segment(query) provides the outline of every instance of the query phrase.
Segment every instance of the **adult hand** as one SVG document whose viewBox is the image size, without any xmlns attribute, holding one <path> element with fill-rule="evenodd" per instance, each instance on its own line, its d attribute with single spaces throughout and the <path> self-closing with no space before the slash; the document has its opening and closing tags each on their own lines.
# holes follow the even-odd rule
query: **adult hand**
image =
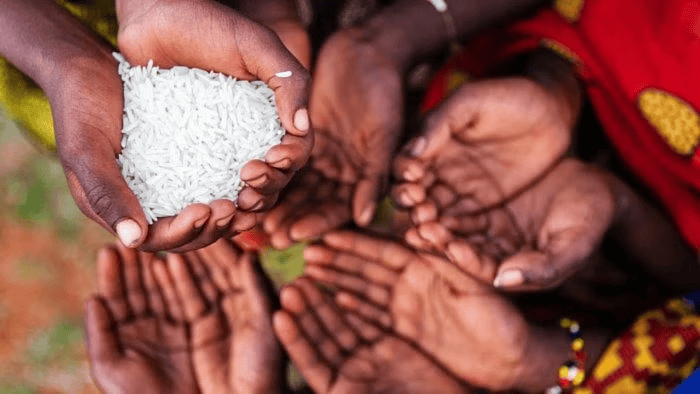
<svg viewBox="0 0 700 394">
<path fill-rule="evenodd" d="M 99 296 L 93 296 L 86 304 L 86 328 L 88 353 L 93 377 L 102 390 L 107 393 L 199 393 L 192 365 L 192 358 L 188 348 L 187 328 L 179 301 L 174 295 L 175 289 L 172 282 L 158 281 L 153 272 L 153 266 L 158 263 L 153 256 L 120 247 L 103 249 L 98 258 Z"/>
<path fill-rule="evenodd" d="M 263 274 L 259 272 L 252 254 L 242 254 L 230 241 L 222 239 L 206 248 L 187 253 L 184 257 L 172 254 L 168 258 L 169 274 L 174 283 L 182 303 L 184 314 L 190 328 L 193 367 L 202 393 L 274 393 L 283 392 L 283 367 L 281 349 L 274 335 L 271 318 L 271 302 L 265 288 Z"/>
<path fill-rule="evenodd" d="M 274 325 L 278 336 L 288 352 L 292 360 L 313 390 L 318 393 L 465 393 L 470 391 L 433 362 L 425 355 L 401 339 L 368 323 L 356 315 L 341 311 L 307 278 L 301 277 L 281 291 L 281 300 L 284 310 L 274 316 Z"/>
<path fill-rule="evenodd" d="M 261 79 L 274 89 L 280 118 L 287 132 L 281 143 L 268 151 L 264 161 L 250 161 L 242 171 L 242 178 L 249 185 L 241 191 L 238 201 L 240 210 L 246 211 L 268 209 L 292 175 L 308 158 L 312 143 L 307 110 L 309 74 L 284 47 L 275 34 L 222 5 L 209 1 L 178 1 L 120 2 L 120 16 L 119 48 L 133 64 L 144 64 L 151 58 L 161 67 L 183 65 L 218 71 L 244 79 Z M 59 150 L 74 197 L 83 211 L 109 229 L 115 230 L 126 245 L 149 250 L 190 250 L 207 245 L 227 233 L 234 233 L 252 227 L 256 222 L 251 212 L 239 213 L 232 201 L 218 200 L 208 204 L 193 204 L 174 217 L 161 219 L 149 229 L 138 202 L 123 180 L 114 159 L 120 150 L 121 111 L 123 96 L 114 60 L 108 60 L 110 48 L 103 48 L 104 56 L 96 60 L 71 60 L 65 68 L 66 78 L 53 93 L 52 106 L 58 109 L 56 117 Z M 292 71 L 291 77 L 283 78 L 275 76 L 278 71 Z M 85 105 L 71 106 L 77 99 Z"/>
<path fill-rule="evenodd" d="M 336 301 L 340 306 L 385 329 L 391 330 L 411 341 L 461 379 L 477 386 L 495 390 L 511 389 L 525 364 L 530 332 L 529 326 L 517 309 L 488 285 L 474 279 L 449 262 L 435 257 L 424 258 L 398 244 L 353 232 L 338 232 L 325 235 L 323 245 L 313 246 L 304 251 L 307 262 L 305 273 L 315 280 L 338 290 Z"/>
</svg>

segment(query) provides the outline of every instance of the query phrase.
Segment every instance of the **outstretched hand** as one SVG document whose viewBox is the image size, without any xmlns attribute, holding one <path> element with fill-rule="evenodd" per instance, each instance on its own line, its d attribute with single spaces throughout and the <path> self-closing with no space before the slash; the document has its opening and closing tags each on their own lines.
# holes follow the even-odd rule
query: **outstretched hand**
<svg viewBox="0 0 700 394">
<path fill-rule="evenodd" d="M 474 385 L 495 390 L 510 389 L 514 387 L 525 367 L 531 330 L 518 310 L 490 286 L 474 279 L 458 267 L 442 259 L 425 255 L 421 256 L 396 243 L 353 232 L 328 233 L 324 238 L 324 244 L 310 247 L 304 252 L 307 263 L 305 273 L 320 283 L 337 289 L 336 302 L 342 307 L 384 329 L 393 331 L 412 342 L 460 378 Z M 328 332 L 339 332 L 333 326 Z"/>
<path fill-rule="evenodd" d="M 402 206 L 410 209 L 414 227 L 406 233 L 406 241 L 416 248 L 444 253 L 449 258 L 471 268 L 470 274 L 509 290 L 538 290 L 555 287 L 579 270 L 598 245 L 611 224 L 616 207 L 611 177 L 591 167 L 570 159 L 561 158 L 570 141 L 576 111 L 567 102 L 536 82 L 522 77 L 466 83 L 427 119 L 425 131 L 395 159 L 394 171 L 400 183 L 392 189 L 393 198 Z"/>
<path fill-rule="evenodd" d="M 93 376 L 97 384 L 104 392 L 112 394 L 143 393 L 199 393 L 188 344 L 187 327 L 183 318 L 182 308 L 175 294 L 173 283 L 156 279 L 153 269 L 159 262 L 154 256 L 121 247 L 101 250 L 98 260 L 99 294 L 86 302 L 86 323 L 87 345 Z"/>
<path fill-rule="evenodd" d="M 370 324 L 357 315 L 339 310 L 318 287 L 303 276 L 282 290 L 281 299 L 283 310 L 275 315 L 274 324 L 278 336 L 288 352 L 292 360 L 313 390 L 318 393 L 424 393 L 465 393 L 469 391 L 426 356 L 401 339 Z"/>
<path fill-rule="evenodd" d="M 240 252 L 230 241 L 222 239 L 206 248 L 191 252 L 183 256 L 172 254 L 168 256 L 168 276 L 174 283 L 183 307 L 184 316 L 190 327 L 193 368 L 202 393 L 278 393 L 284 391 L 283 368 L 281 349 L 274 335 L 271 317 L 271 303 L 264 284 L 264 278 L 257 268 L 253 254 Z"/>
</svg>

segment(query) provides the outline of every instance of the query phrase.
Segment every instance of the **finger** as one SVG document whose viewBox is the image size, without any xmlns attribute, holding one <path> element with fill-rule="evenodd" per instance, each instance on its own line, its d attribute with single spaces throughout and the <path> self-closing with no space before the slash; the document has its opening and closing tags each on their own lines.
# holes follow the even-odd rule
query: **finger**
<svg viewBox="0 0 700 394">
<path fill-rule="evenodd" d="M 107 308 L 105 300 L 97 296 L 92 296 L 87 301 L 85 305 L 85 323 L 87 351 L 93 365 L 118 359 L 122 356 L 116 330 L 115 322 L 110 313 L 109 308 Z"/>
<path fill-rule="evenodd" d="M 128 318 L 129 313 L 121 265 L 121 261 L 119 255 L 114 247 L 108 247 L 102 249 L 99 253 L 97 263 L 99 293 L 106 301 L 107 305 L 115 319 L 120 322 Z"/>
<path fill-rule="evenodd" d="M 268 212 L 266 213 L 262 223 L 266 233 L 273 234 L 281 225 L 284 221 L 295 213 L 298 205 L 307 199 L 309 199 L 313 189 L 313 185 L 304 185 L 300 188 L 294 188 L 283 196 L 278 204 Z"/>
<path fill-rule="evenodd" d="M 315 239 L 326 233 L 339 227 L 351 220 L 350 210 L 346 201 L 331 200 L 327 200 L 319 203 L 312 212 L 305 215 L 301 215 L 289 226 L 289 235 L 292 240 L 297 241 Z"/>
<path fill-rule="evenodd" d="M 311 308 L 323 327 L 325 332 L 329 333 L 333 340 L 344 350 L 348 351 L 356 347 L 358 343 L 358 338 L 339 314 L 328 301 L 327 297 L 322 294 L 321 290 L 307 279 L 302 277 L 293 282 L 303 293 Z"/>
<path fill-rule="evenodd" d="M 277 336 L 289 355 L 292 361 L 307 381 L 314 391 L 323 393 L 328 392 L 331 380 L 333 376 L 333 372 L 326 362 L 320 356 L 306 337 L 303 335 L 291 314 L 285 311 L 281 311 L 274 314 L 273 319 L 273 326 Z"/>
<path fill-rule="evenodd" d="M 448 230 L 462 234 L 483 233 L 488 230 L 490 223 L 489 217 L 485 214 L 479 214 L 477 215 L 444 215 L 439 218 L 439 223 Z"/>
<path fill-rule="evenodd" d="M 398 154 L 394 159 L 392 165 L 393 172 L 396 179 L 402 182 L 416 182 L 423 178 L 426 170 L 424 162 L 413 157 L 408 156 L 404 154 Z"/>
<path fill-rule="evenodd" d="M 340 231 L 331 233 L 325 235 L 323 239 L 326 244 L 332 248 L 342 251 L 348 252 L 384 265 L 392 269 L 403 269 L 416 255 L 409 250 L 397 243 L 377 237 L 369 236 L 350 231 Z"/>
<path fill-rule="evenodd" d="M 362 340 L 366 341 L 371 343 L 377 340 L 384 333 L 381 329 L 369 323 L 356 314 L 347 312 L 344 316 L 349 325 L 358 333 Z"/>
<path fill-rule="evenodd" d="M 423 223 L 434 221 L 438 220 L 438 211 L 436 205 L 431 201 L 426 201 L 422 203 L 415 206 L 411 212 L 411 219 L 414 224 L 419 225 Z M 442 218 L 440 218 L 441 222 L 442 224 Z"/>
<path fill-rule="evenodd" d="M 443 226 L 440 223 L 432 222 L 420 224 L 417 228 L 418 235 L 438 250 L 443 251 L 445 250 L 447 243 L 453 239 L 453 235 Z"/>
<path fill-rule="evenodd" d="M 309 265 L 305 267 L 305 273 L 320 283 L 358 295 L 372 302 L 381 306 L 387 306 L 390 300 L 391 294 L 389 290 L 382 286 L 376 285 L 363 278 L 317 265 Z"/>
<path fill-rule="evenodd" d="M 378 201 L 383 191 L 384 180 L 385 174 L 370 176 L 362 179 L 356 184 L 352 202 L 353 217 L 357 225 L 363 227 L 368 226 L 371 222 L 374 216 Z"/>
<path fill-rule="evenodd" d="M 307 162 L 309 158 L 314 139 L 312 133 L 303 137 L 287 134 L 282 137 L 281 143 L 270 148 L 265 156 L 265 162 L 270 166 L 283 171 L 295 172 L 302 168 Z"/>
<path fill-rule="evenodd" d="M 114 153 L 106 143 L 94 140 L 95 144 L 89 143 L 82 146 L 77 153 L 66 153 L 61 155 L 69 187 L 77 204 L 82 212 L 112 232 L 117 234 L 122 243 L 131 247 L 138 247 L 144 242 L 148 232 L 148 223 L 140 204 L 132 190 L 128 187 L 117 166 Z"/>
<path fill-rule="evenodd" d="M 496 261 L 485 256 L 479 255 L 475 249 L 467 242 L 460 240 L 456 240 L 448 243 L 445 253 L 449 260 L 458 266 L 460 269 L 485 283 L 492 283 L 495 278 L 497 267 Z"/>
<path fill-rule="evenodd" d="M 417 250 L 424 251 L 429 251 L 433 249 L 432 244 L 427 241 L 420 236 L 418 232 L 417 228 L 413 227 L 407 230 L 404 236 L 406 243 L 413 248 Z"/>
<path fill-rule="evenodd" d="M 150 226 L 148 237 L 140 248 L 145 251 L 150 251 L 171 250 L 186 244 L 196 238 L 202 231 L 211 215 L 211 210 L 209 206 L 205 204 L 197 203 L 186 207 L 175 216 L 160 218 Z"/>
<path fill-rule="evenodd" d="M 166 318 L 168 316 L 164 301 L 153 271 L 156 258 L 151 255 L 146 255 L 145 252 L 142 256 L 142 270 L 144 289 L 147 295 L 149 308 L 152 313 L 157 317 L 162 317 Z"/>
<path fill-rule="evenodd" d="M 278 196 L 277 194 L 271 195 L 264 195 L 249 187 L 245 187 L 239 192 L 238 199 L 238 206 L 241 210 L 255 212 L 263 211 L 270 208 L 275 202 Z"/>
<path fill-rule="evenodd" d="M 433 157 L 439 153 L 440 149 L 448 143 L 451 137 L 451 133 L 449 125 L 449 110 L 436 110 L 427 117 L 424 126 L 419 135 L 406 145 L 406 149 L 411 156 L 425 160 Z"/>
<path fill-rule="evenodd" d="M 304 258 L 309 264 L 313 264 L 320 268 L 331 268 L 327 266 L 330 266 L 335 270 L 354 275 L 359 277 L 373 284 L 388 286 L 392 286 L 399 277 L 399 273 L 384 266 L 351 254 L 335 251 L 324 246 L 320 245 L 313 245 L 306 248 L 304 252 Z"/>
<path fill-rule="evenodd" d="M 205 247 L 216 241 L 227 233 L 233 221 L 237 210 L 233 201 L 226 199 L 218 199 L 207 204 L 211 211 L 210 216 L 200 231 L 194 239 L 176 248 L 171 249 L 170 252 L 177 253 L 183 253 L 188 251 L 195 250 Z"/>
<path fill-rule="evenodd" d="M 415 183 L 403 183 L 396 186 L 392 189 L 392 199 L 398 203 L 401 207 L 410 208 L 415 206 L 424 202 L 426 198 L 426 191 L 424 187 Z"/>
<path fill-rule="evenodd" d="M 156 281 L 162 293 L 167 315 L 172 322 L 182 322 L 185 320 L 184 313 L 182 309 L 182 305 L 172 278 L 165 262 L 159 259 L 153 261 L 153 270 Z"/>
<path fill-rule="evenodd" d="M 287 185 L 290 177 L 279 170 L 270 166 L 264 162 L 259 160 L 251 160 L 245 165 L 241 171 L 241 180 L 245 182 L 247 186 L 253 189 L 263 195 L 278 193 Z"/>
<path fill-rule="evenodd" d="M 167 258 L 168 269 L 174 282 L 178 297 L 180 299 L 185 318 L 190 322 L 192 322 L 203 316 L 206 312 L 208 308 L 208 304 L 202 295 L 188 266 L 185 260 L 182 256 L 175 254 L 169 254 Z"/>
<path fill-rule="evenodd" d="M 121 245 L 117 245 L 119 253 L 121 257 L 121 265 L 123 273 L 126 296 L 129 307 L 134 316 L 142 316 L 146 314 L 148 306 L 146 295 L 143 284 L 141 260 L 137 249 L 129 249 Z"/>
<path fill-rule="evenodd" d="M 228 233 L 226 234 L 226 238 L 242 232 L 250 230 L 254 228 L 258 221 L 258 215 L 253 212 L 243 212 L 239 211 L 234 217 L 230 225 Z"/>
<path fill-rule="evenodd" d="M 193 275 L 193 278 L 206 302 L 210 305 L 215 303 L 218 298 L 218 291 L 211 278 L 210 270 L 202 261 L 197 253 L 193 252 L 189 252 L 184 255 Z"/>
<path fill-rule="evenodd" d="M 240 270 L 241 287 L 249 296 L 250 307 L 253 313 L 260 317 L 264 316 L 266 322 L 271 310 L 271 301 L 266 291 L 265 281 L 255 256 L 251 253 L 245 253 L 239 258 L 238 263 Z"/>
<path fill-rule="evenodd" d="M 342 291 L 337 293 L 336 297 L 336 301 L 339 306 L 355 313 L 374 324 L 386 329 L 390 329 L 392 325 L 392 319 L 390 313 L 384 309 L 372 304 L 353 294 Z"/>
<path fill-rule="evenodd" d="M 200 249 L 195 252 L 202 263 L 209 267 L 219 267 L 225 270 L 236 270 L 236 263 L 241 252 L 232 242 L 226 239 L 221 239 L 205 248 Z"/>
<path fill-rule="evenodd" d="M 329 365 L 338 366 L 341 361 L 341 351 L 339 347 L 324 330 L 320 322 L 315 314 L 312 310 L 313 309 L 300 287 L 293 284 L 283 289 L 283 291 L 280 295 L 280 301 L 285 310 L 293 314 L 297 325 L 304 335 Z"/>
</svg>

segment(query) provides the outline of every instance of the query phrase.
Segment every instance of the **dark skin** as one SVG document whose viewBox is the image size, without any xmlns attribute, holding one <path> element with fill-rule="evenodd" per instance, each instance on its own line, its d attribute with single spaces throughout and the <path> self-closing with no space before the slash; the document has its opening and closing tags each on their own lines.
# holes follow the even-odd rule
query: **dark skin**
<svg viewBox="0 0 700 394">
<path fill-rule="evenodd" d="M 103 249 L 98 259 L 99 294 L 86 303 L 86 326 L 88 349 L 93 377 L 100 388 L 107 393 L 274 393 L 283 391 L 283 368 L 281 348 L 273 333 L 271 315 L 271 301 L 261 273 L 256 267 L 253 255 L 240 252 L 230 241 L 221 240 L 212 245 L 186 255 L 169 254 L 166 261 L 149 254 L 121 247 Z"/>
<path fill-rule="evenodd" d="M 312 122 L 317 131 L 319 141 L 312 154 L 311 169 L 323 174 L 329 184 L 340 183 L 351 186 L 350 197 L 329 201 L 331 205 L 346 204 L 351 216 L 342 214 L 346 221 L 352 219 L 358 226 L 367 226 L 372 220 L 377 203 L 384 195 L 390 173 L 391 160 L 403 133 L 403 78 L 408 68 L 415 60 L 438 51 L 446 45 L 450 38 L 443 19 L 430 3 L 423 0 L 401 0 L 387 7 L 362 25 L 338 31 L 322 47 L 315 67 L 310 106 Z M 543 3 L 535 0 L 500 1 L 448 1 L 448 7 L 455 22 L 458 37 L 471 34 L 485 27 Z M 278 208 L 271 218 L 264 220 L 264 228 L 274 239 L 283 240 L 274 245 L 281 247 L 302 239 L 312 238 L 338 225 L 339 220 L 333 220 L 320 227 L 312 227 L 319 222 L 306 220 L 306 216 L 314 214 L 310 209 L 306 215 L 298 213 L 304 208 L 298 203 Z M 309 201 L 313 192 L 307 191 Z M 323 204 L 315 206 L 324 211 Z"/>
<path fill-rule="evenodd" d="M 581 97 L 576 78 L 569 64 L 551 54 L 537 54 L 531 62 L 530 76 L 485 80 L 467 83 L 454 92 L 442 105 L 429 115 L 421 135 L 409 144 L 394 162 L 394 172 L 399 181 L 391 193 L 397 202 L 410 210 L 414 226 L 406 234 L 406 240 L 415 247 L 445 253 L 452 261 L 472 267 L 471 273 L 504 289 L 513 291 L 549 289 L 558 286 L 598 258 L 594 255 L 605 234 L 612 236 L 632 263 L 678 293 L 692 288 L 700 273 L 691 252 L 684 246 L 673 228 L 661 214 L 618 179 L 588 166 L 572 163 L 571 159 L 559 160 L 570 142 Z"/>
<path fill-rule="evenodd" d="M 92 374 L 98 386 L 106 393 L 200 393 L 192 363 L 193 358 L 188 345 L 187 327 L 180 302 L 174 295 L 175 289 L 172 283 L 157 279 L 153 269 L 158 263 L 153 256 L 119 246 L 103 249 L 98 258 L 99 295 L 91 298 L 86 304 L 86 326 L 88 354 L 90 358 Z"/>
<path fill-rule="evenodd" d="M 305 253 L 308 264 L 304 272 L 317 281 L 338 290 L 336 301 L 342 308 L 359 315 L 376 325 L 410 340 L 461 379 L 476 386 L 494 390 L 513 390 L 527 392 L 541 392 L 555 384 L 558 367 L 570 357 L 570 340 L 560 327 L 539 327 L 531 325 L 507 298 L 496 292 L 491 286 L 472 277 L 460 267 L 440 258 L 425 254 L 419 254 L 402 245 L 373 236 L 345 231 L 326 234 L 323 244 L 308 248 Z M 609 339 L 609 332 L 589 328 L 586 332 L 585 340 L 589 357 L 587 367 L 591 367 Z"/>
<path fill-rule="evenodd" d="M 269 150 L 263 161 L 252 161 L 243 169 L 242 178 L 249 184 L 241 193 L 237 208 L 232 201 L 220 200 L 205 204 L 192 204 L 174 217 L 164 218 L 149 226 L 135 196 L 124 182 L 115 160 L 120 150 L 123 93 L 111 47 L 54 2 L 36 1 L 3 1 L 1 18 L 6 33 L 0 41 L 0 53 L 35 81 L 46 93 L 51 103 L 58 151 L 73 198 L 83 212 L 111 232 L 116 233 L 124 244 L 144 250 L 189 250 L 204 246 L 225 235 L 236 233 L 255 226 L 255 211 L 269 208 L 293 174 L 307 160 L 313 140 L 307 112 L 309 75 L 273 32 L 224 6 L 210 1 L 164 0 L 139 2 L 117 1 L 120 26 L 118 41 L 120 50 L 133 64 L 144 64 L 151 58 L 160 66 L 184 65 L 219 71 L 244 79 L 262 79 L 276 91 L 276 100 L 281 120 L 287 132 L 281 143 Z M 274 77 L 275 72 L 292 70 L 292 76 L 285 78 Z M 199 20 L 207 29 L 198 29 L 191 20 Z"/>
<path fill-rule="evenodd" d="M 356 315 L 342 311 L 313 283 L 307 278 L 302 277 L 283 289 L 281 296 L 283 311 L 277 312 L 274 318 L 275 329 L 292 360 L 313 390 L 318 393 L 465 393 L 471 392 L 422 353 L 403 340 L 368 323 Z"/>
<path fill-rule="evenodd" d="M 222 239 L 206 248 L 188 253 L 184 256 L 170 255 L 168 262 L 169 274 L 174 282 L 183 305 L 184 316 L 190 327 L 193 367 L 202 393 L 279 393 L 284 391 L 282 351 L 272 329 L 271 302 L 265 283 L 265 279 L 253 254 L 240 252 L 230 241 Z"/>
</svg>

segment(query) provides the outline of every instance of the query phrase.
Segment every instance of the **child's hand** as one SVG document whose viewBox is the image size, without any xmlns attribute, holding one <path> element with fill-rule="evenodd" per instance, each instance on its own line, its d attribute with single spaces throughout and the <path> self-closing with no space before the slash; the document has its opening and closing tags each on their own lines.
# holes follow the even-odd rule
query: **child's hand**
<svg viewBox="0 0 700 394">
<path fill-rule="evenodd" d="M 424 196 L 412 210 L 413 227 L 406 232 L 406 242 L 419 249 L 443 253 L 452 261 L 461 266 L 473 276 L 507 290 L 541 290 L 556 287 L 583 268 L 592 254 L 598 249 L 603 237 L 613 222 L 617 207 L 612 177 L 595 168 L 572 159 L 566 159 L 547 172 L 543 178 L 511 198 L 504 200 L 500 205 L 482 206 L 473 196 L 482 192 L 502 190 L 500 177 L 487 178 L 478 183 L 481 189 L 472 193 L 464 190 L 472 180 L 472 163 L 456 144 L 445 150 L 434 172 L 441 175 L 429 175 L 431 182 L 425 186 Z"/>
<path fill-rule="evenodd" d="M 304 254 L 308 262 L 305 273 L 320 282 L 338 290 L 336 301 L 340 306 L 385 329 L 389 329 L 411 341 L 460 378 L 477 386 L 500 391 L 513 387 L 518 374 L 524 368 L 529 342 L 530 328 L 518 310 L 488 285 L 475 280 L 454 265 L 444 260 L 432 257 L 428 260 L 395 243 L 352 232 L 330 233 L 324 237 L 325 245 L 309 247 Z M 331 327 L 330 332 L 341 332 Z M 288 341 L 282 336 L 283 343 Z"/>
<path fill-rule="evenodd" d="M 275 248 L 282 249 L 290 246 L 295 242 L 317 238 L 326 232 L 336 228 L 351 220 L 350 202 L 353 184 L 344 183 L 328 177 L 317 169 L 316 158 L 312 157 L 310 163 L 301 170 L 283 194 L 279 203 L 267 213 L 262 221 L 264 231 L 269 234 L 271 243 Z M 325 137 L 316 133 L 317 141 Z"/>
<path fill-rule="evenodd" d="M 98 267 L 99 295 L 92 298 L 86 303 L 86 323 L 87 345 L 93 376 L 98 386 L 106 393 L 198 393 L 187 337 L 187 330 L 179 301 L 175 296 L 175 289 L 172 281 L 155 279 L 153 268 L 162 262 L 149 255 L 130 249 L 119 247 L 105 249 L 99 254 Z"/>
<path fill-rule="evenodd" d="M 426 356 L 401 339 L 368 323 L 354 314 L 340 311 L 317 287 L 306 278 L 301 278 L 281 291 L 283 311 L 276 314 L 274 319 L 276 332 L 292 360 L 313 390 L 318 393 L 448 393 L 465 393 L 469 391 Z"/>
<path fill-rule="evenodd" d="M 391 158 L 401 136 L 403 114 L 402 69 L 390 57 L 363 35 L 369 34 L 352 28 L 337 33 L 326 42 L 320 52 L 316 66 L 311 97 L 311 110 L 312 122 L 318 133 L 328 136 L 314 146 L 313 158 L 320 163 L 316 166 L 330 178 L 353 185 L 351 204 L 353 218 L 358 225 L 365 226 L 371 222 L 378 201 L 384 191 L 390 172 Z M 321 169 L 320 161 L 325 163 Z"/>
<path fill-rule="evenodd" d="M 266 293 L 263 276 L 257 266 L 253 255 L 240 253 L 230 241 L 222 239 L 206 248 L 187 253 L 184 257 L 172 253 L 168 258 L 169 273 L 175 283 L 190 330 L 190 343 L 193 367 L 202 393 L 277 393 L 283 391 L 283 369 L 281 349 L 273 333 L 271 318 L 271 301 Z"/>
</svg>

